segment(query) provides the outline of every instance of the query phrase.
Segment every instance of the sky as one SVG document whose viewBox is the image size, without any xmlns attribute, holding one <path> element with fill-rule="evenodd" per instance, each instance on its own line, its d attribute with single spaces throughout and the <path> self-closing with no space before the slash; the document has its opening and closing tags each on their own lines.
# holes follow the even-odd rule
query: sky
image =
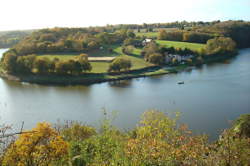
<svg viewBox="0 0 250 166">
<path fill-rule="evenodd" d="M 250 0 L 0 0 L 0 31 L 7 30 L 34 29 L 57 27 L 76 27 L 99 26 L 110 24 L 134 24 L 168 22 L 181 21 L 185 20 L 190 21 L 237 20 L 243 20 L 250 21 Z"/>
</svg>

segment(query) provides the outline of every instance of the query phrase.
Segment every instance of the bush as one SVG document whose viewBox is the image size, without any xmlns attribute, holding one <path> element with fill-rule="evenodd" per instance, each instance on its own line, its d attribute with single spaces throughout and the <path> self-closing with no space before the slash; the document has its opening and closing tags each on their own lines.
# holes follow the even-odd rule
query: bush
<svg viewBox="0 0 250 166">
<path fill-rule="evenodd" d="M 165 59 L 163 55 L 159 53 L 154 53 L 150 55 L 149 55 L 147 59 L 148 62 L 158 65 L 161 65 L 165 63 Z"/>
<path fill-rule="evenodd" d="M 146 45 L 143 49 L 142 52 L 142 57 L 143 55 L 146 60 L 148 56 L 154 53 L 156 53 L 160 51 L 159 48 L 158 44 L 154 41 L 152 41 Z"/>
<path fill-rule="evenodd" d="M 134 46 L 130 45 L 122 47 L 122 52 L 125 54 L 129 55 L 133 54 L 133 52 L 135 48 Z"/>
<path fill-rule="evenodd" d="M 89 126 L 83 125 L 81 123 L 77 122 L 68 122 L 63 126 L 62 126 L 60 130 L 60 135 L 65 139 L 63 140 L 72 141 L 81 141 L 87 139 L 96 134 L 96 132 L 94 128 Z"/>
<path fill-rule="evenodd" d="M 23 165 L 28 166 L 44 166 L 51 165 L 52 163 L 60 160 L 68 154 L 68 143 L 64 141 L 60 135 L 47 123 L 39 123 L 36 128 L 35 128 L 30 131 L 28 131 L 20 136 L 13 144 L 11 144 L 9 148 L 5 154 L 3 160 L 3 166 L 19 166 Z"/>
<path fill-rule="evenodd" d="M 119 57 L 117 58 L 115 58 L 112 63 L 111 63 L 109 67 L 108 72 L 112 72 L 112 71 L 116 72 L 120 72 L 122 70 L 126 71 L 130 69 L 132 66 L 132 64 L 130 60 Z"/>
<path fill-rule="evenodd" d="M 235 53 L 236 51 L 236 44 L 231 38 L 227 37 L 219 37 L 217 38 L 211 39 L 207 41 L 206 47 L 206 51 L 208 55 L 213 55 L 217 54 L 224 55 L 230 55 Z"/>
</svg>

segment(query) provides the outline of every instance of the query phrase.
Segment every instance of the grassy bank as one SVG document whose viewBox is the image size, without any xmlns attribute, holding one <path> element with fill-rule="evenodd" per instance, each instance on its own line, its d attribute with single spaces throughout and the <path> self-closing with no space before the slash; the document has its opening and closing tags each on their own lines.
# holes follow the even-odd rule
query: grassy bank
<svg viewBox="0 0 250 166">
<path fill-rule="evenodd" d="M 141 69 L 137 69 L 126 72 L 120 73 L 115 73 L 111 74 L 105 73 L 90 73 L 82 74 L 78 76 L 64 75 L 41 75 L 31 74 L 21 75 L 15 76 L 19 79 L 15 79 L 16 81 L 34 83 L 48 85 L 74 85 L 89 84 L 105 82 L 111 81 L 122 80 L 149 76 L 166 74 L 171 72 L 168 70 L 162 69 L 161 67 L 155 66 L 152 66 Z M 13 80 L 13 76 L 9 75 L 3 75 L 3 74 L 0 76 Z"/>
<path fill-rule="evenodd" d="M 194 43 L 186 42 L 169 41 L 164 40 L 156 40 L 157 43 L 163 46 L 167 47 L 171 47 L 184 49 L 186 48 L 190 49 L 194 51 L 199 51 L 206 46 L 205 45 L 205 44 Z"/>
</svg>

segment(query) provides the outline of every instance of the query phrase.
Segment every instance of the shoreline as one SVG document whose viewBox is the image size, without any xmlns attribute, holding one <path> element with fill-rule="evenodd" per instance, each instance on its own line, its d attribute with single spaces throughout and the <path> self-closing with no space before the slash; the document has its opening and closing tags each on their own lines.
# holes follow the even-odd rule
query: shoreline
<svg viewBox="0 0 250 166">
<path fill-rule="evenodd" d="M 4 73 L 0 73 L 0 77 L 7 80 L 11 81 L 28 83 L 44 85 L 70 86 L 71 85 L 89 85 L 97 83 L 110 82 L 114 81 L 127 80 L 135 78 L 139 78 L 146 77 L 161 75 L 172 73 L 177 73 L 174 71 L 166 70 L 161 67 L 155 66 L 153 67 L 149 67 L 147 68 L 130 71 L 126 73 L 117 74 L 99 73 L 87 74 L 83 74 L 79 76 L 74 76 L 46 75 L 38 75 L 34 74 L 24 75 L 17 75 L 19 76 Z"/>
<path fill-rule="evenodd" d="M 7 74 L 0 70 L 0 77 L 7 80 L 12 81 L 23 83 L 27 83 L 43 85 L 67 86 L 74 85 L 89 85 L 99 83 L 110 82 L 114 81 L 129 80 L 135 78 L 139 78 L 155 76 L 170 74 L 176 73 L 191 69 L 198 66 L 198 65 L 193 65 L 181 64 L 183 65 L 171 66 L 166 66 L 168 65 L 160 66 L 150 66 L 145 68 L 133 70 L 125 72 L 117 73 L 88 73 L 77 76 L 67 75 L 61 76 L 63 75 L 39 75 L 35 74 L 21 75 L 15 75 Z M 218 57 L 210 59 L 207 59 L 204 63 L 200 64 L 201 65 L 214 63 L 218 63 L 232 58 L 236 56 L 232 56 L 224 57 L 224 56 L 219 58 Z M 1 64 L 0 67 L 1 69 Z"/>
</svg>

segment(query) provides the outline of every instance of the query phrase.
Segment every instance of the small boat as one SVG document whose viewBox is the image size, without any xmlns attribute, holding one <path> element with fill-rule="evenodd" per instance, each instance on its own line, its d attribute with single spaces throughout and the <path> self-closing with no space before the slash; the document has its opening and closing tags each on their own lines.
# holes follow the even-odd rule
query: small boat
<svg viewBox="0 0 250 166">
<path fill-rule="evenodd" d="M 184 81 L 179 81 L 178 84 L 184 84 Z"/>
</svg>

